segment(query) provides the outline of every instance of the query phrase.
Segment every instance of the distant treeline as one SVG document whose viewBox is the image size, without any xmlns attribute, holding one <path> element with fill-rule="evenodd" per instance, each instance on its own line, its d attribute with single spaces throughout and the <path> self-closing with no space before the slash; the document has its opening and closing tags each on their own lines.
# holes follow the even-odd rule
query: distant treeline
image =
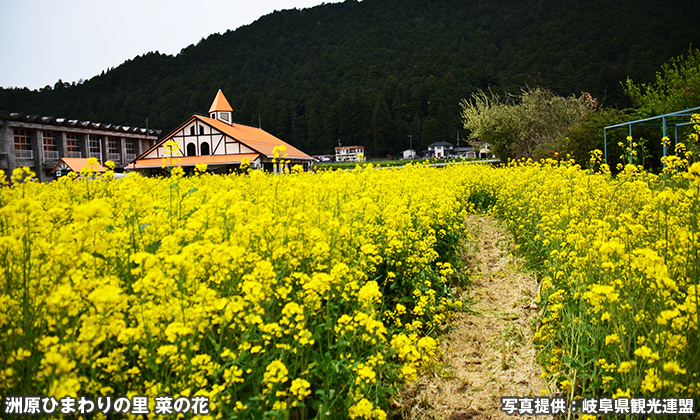
<svg viewBox="0 0 700 420">
<path fill-rule="evenodd" d="M 700 9 L 692 1 L 570 0 L 515 1 L 505 0 L 348 0 L 343 3 L 322 5 L 310 9 L 275 12 L 237 30 L 211 36 L 182 50 L 176 57 L 156 53 L 142 55 L 83 83 L 58 82 L 41 90 L 0 89 L 0 109 L 117 124 L 144 126 L 170 131 L 193 113 L 206 113 L 217 90 L 221 87 L 234 109 L 235 122 L 259 126 L 311 154 L 331 153 L 337 143 L 366 145 L 369 156 L 394 155 L 409 146 L 409 135 L 415 148 L 425 148 L 429 143 L 467 137 L 460 120 L 460 101 L 480 89 L 516 93 L 524 86 L 543 86 L 560 95 L 590 93 L 606 106 L 622 108 L 630 105 L 621 85 L 628 75 L 638 82 L 651 81 L 661 64 L 700 44 L 697 26 Z"/>
</svg>

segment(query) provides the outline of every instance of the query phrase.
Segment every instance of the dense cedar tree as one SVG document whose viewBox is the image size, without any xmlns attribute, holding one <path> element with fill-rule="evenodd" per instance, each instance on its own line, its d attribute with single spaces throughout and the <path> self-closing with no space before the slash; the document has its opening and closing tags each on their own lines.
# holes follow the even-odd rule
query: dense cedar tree
<svg viewBox="0 0 700 420">
<path fill-rule="evenodd" d="M 167 132 L 194 112 L 206 113 L 212 94 L 221 88 L 230 100 L 237 122 L 258 126 L 311 154 L 330 153 L 338 143 L 365 145 L 369 156 L 393 155 L 408 147 L 410 134 L 415 149 L 425 149 L 428 143 L 468 137 L 460 122 L 460 101 L 479 89 L 518 93 L 523 86 L 541 86 L 563 96 L 589 92 L 606 106 L 624 108 L 631 105 L 621 84 L 628 76 L 638 82 L 651 82 L 660 65 L 700 44 L 700 34 L 695 30 L 700 11 L 690 0 L 673 1 L 542 0 L 534 1 L 498 0 L 351 0 L 304 9 L 274 12 L 249 25 L 221 34 L 214 34 L 172 56 L 153 52 L 137 57 L 82 83 L 57 83 L 37 91 L 18 88 L 0 88 L 0 109 L 4 110 L 140 126 L 148 125 Z"/>
</svg>

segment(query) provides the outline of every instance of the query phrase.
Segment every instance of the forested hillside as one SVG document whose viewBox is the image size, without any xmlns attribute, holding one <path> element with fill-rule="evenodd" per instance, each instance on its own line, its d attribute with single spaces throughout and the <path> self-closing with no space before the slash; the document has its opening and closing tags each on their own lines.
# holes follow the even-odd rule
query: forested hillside
<svg viewBox="0 0 700 420">
<path fill-rule="evenodd" d="M 129 125 L 148 126 L 168 132 L 193 113 L 206 113 L 218 88 L 222 89 L 233 106 L 235 121 L 261 127 L 311 154 L 330 153 L 338 143 L 367 145 L 370 156 L 383 156 L 407 148 L 410 134 L 415 147 L 467 135 L 460 123 L 460 101 L 479 89 L 516 93 L 524 86 L 542 86 L 564 96 L 588 91 L 605 105 L 622 108 L 630 105 L 620 85 L 628 75 L 638 82 L 651 81 L 661 64 L 700 44 L 697 24 L 700 11 L 691 1 L 519 0 L 349 0 L 343 3 L 323 5 L 309 9 L 277 11 L 237 30 L 211 36 L 173 56 L 151 53 L 138 57 L 80 84 L 59 83 L 36 92 L 25 89 L 0 89 L 0 109 Z"/>
</svg>

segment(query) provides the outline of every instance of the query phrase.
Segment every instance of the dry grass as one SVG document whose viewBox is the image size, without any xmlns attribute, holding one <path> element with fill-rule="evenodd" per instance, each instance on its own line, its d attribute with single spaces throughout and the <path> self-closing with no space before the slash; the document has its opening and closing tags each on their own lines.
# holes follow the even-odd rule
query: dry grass
<svg viewBox="0 0 700 420">
<path fill-rule="evenodd" d="M 465 252 L 464 261 L 471 272 L 472 285 L 464 292 L 464 300 L 470 303 L 466 311 L 458 315 L 455 328 L 442 339 L 442 359 L 429 374 L 425 374 L 405 389 L 394 417 L 398 419 L 441 419 L 456 420 L 509 418 L 500 408 L 500 396 L 538 396 L 546 388 L 540 377 L 540 369 L 535 360 L 535 350 L 532 344 L 532 325 L 537 312 L 535 301 L 538 290 L 538 282 L 533 276 L 523 273 L 509 253 L 513 245 L 512 238 L 501 223 L 490 217 L 473 215 L 467 219 L 468 230 L 475 239 Z M 539 420 L 549 416 L 538 416 Z"/>
</svg>

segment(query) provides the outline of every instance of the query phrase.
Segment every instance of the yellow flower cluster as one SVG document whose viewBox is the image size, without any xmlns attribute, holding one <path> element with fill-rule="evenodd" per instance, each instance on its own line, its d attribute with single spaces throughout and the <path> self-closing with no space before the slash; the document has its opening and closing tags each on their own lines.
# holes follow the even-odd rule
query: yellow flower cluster
<svg viewBox="0 0 700 420">
<path fill-rule="evenodd" d="M 619 388 L 636 395 L 700 396 L 699 324 L 700 268 L 700 163 L 687 165 L 686 156 L 679 156 L 684 163 L 657 175 L 631 165 L 615 176 L 605 169 L 598 172 L 583 170 L 572 162 L 513 162 L 507 168 L 478 171 L 474 176 L 475 185 L 483 185 L 481 193 L 473 186 L 472 195 L 493 195 L 492 213 L 506 220 L 517 239 L 519 249 L 544 276 L 540 300 L 543 311 L 540 326 L 534 337 L 546 378 L 573 395 L 611 395 Z M 593 153 L 593 161 L 597 161 L 599 153 Z"/>
<path fill-rule="evenodd" d="M 399 171 L 366 170 L 269 175 L 254 171 L 244 175 L 210 175 L 202 167 L 189 177 L 174 169 L 165 178 L 144 178 L 134 174 L 120 179 L 91 173 L 46 184 L 35 183 L 29 170 L 18 170 L 0 192 L 0 398 L 12 395 L 75 396 L 129 395 L 158 396 L 200 395 L 210 397 L 212 416 L 221 418 L 308 417 L 320 412 L 327 418 L 385 418 L 391 397 L 404 380 L 413 378 L 423 362 L 438 351 L 438 341 L 429 336 L 461 306 L 450 296 L 459 241 L 463 236 L 463 219 L 470 206 L 465 190 L 469 174 L 462 165 L 443 169 L 412 165 Z"/>
<path fill-rule="evenodd" d="M 522 252 L 544 276 L 539 301 L 544 310 L 535 339 L 546 377 L 571 395 L 700 395 L 700 269 L 700 166 L 679 153 L 658 176 L 630 164 L 614 177 L 595 152 L 591 160 L 601 171 L 584 171 L 569 161 L 521 162 L 501 168 L 460 164 L 443 168 L 412 166 L 393 171 L 365 170 L 269 175 L 254 171 L 244 175 L 212 175 L 201 169 L 189 178 L 174 169 L 167 178 L 127 177 L 119 180 L 90 172 L 48 184 L 34 183 L 32 172 L 20 168 L 0 192 L 0 395 L 82 395 L 209 396 L 214 417 L 240 418 L 287 417 L 386 418 L 391 396 L 404 381 L 411 381 L 439 350 L 439 343 L 431 334 L 462 306 L 450 294 L 459 243 L 469 235 L 462 228 L 467 211 L 487 210 L 507 221 Z"/>
</svg>

